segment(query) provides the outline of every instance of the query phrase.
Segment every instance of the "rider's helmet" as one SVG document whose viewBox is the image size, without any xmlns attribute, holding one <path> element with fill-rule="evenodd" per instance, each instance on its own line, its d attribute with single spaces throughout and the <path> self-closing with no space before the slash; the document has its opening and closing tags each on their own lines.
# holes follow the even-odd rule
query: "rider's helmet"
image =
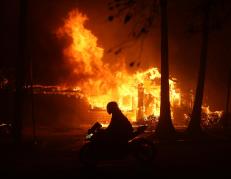
<svg viewBox="0 0 231 179">
<path fill-rule="evenodd" d="M 110 115 L 111 114 L 118 111 L 119 109 L 118 104 L 114 101 L 112 101 L 108 103 L 107 106 L 107 111 Z"/>
</svg>

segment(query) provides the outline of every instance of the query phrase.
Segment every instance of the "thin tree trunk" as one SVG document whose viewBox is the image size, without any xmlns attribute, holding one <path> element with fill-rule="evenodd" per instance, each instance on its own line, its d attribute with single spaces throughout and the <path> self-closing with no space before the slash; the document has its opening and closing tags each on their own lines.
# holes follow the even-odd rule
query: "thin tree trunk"
<svg viewBox="0 0 231 179">
<path fill-rule="evenodd" d="M 200 62 L 199 71 L 198 80 L 195 97 L 194 104 L 193 108 L 192 113 L 191 119 L 187 130 L 189 134 L 196 135 L 201 134 L 202 131 L 200 123 L 201 121 L 202 104 L 203 100 L 204 85 L 205 79 L 206 70 L 207 60 L 208 45 L 209 29 L 209 14 L 210 4 L 208 4 L 205 10 L 204 14 L 202 34 L 202 46 L 201 51 Z"/>
<path fill-rule="evenodd" d="M 226 113 L 229 113 L 230 99 L 230 94 L 231 80 L 231 70 L 230 68 L 228 79 L 227 92 L 226 108 L 225 112 L 226 110 Z"/>
<path fill-rule="evenodd" d="M 160 1 L 161 19 L 161 98 L 160 111 L 160 115 L 159 122 L 157 126 L 156 133 L 159 137 L 166 138 L 172 137 L 175 132 L 175 130 L 172 123 L 171 116 L 170 108 L 169 89 L 169 81 L 168 52 L 168 28 L 167 7 L 167 0 L 162 0 Z"/>
<path fill-rule="evenodd" d="M 230 118 L 230 114 L 229 110 L 230 102 L 230 96 L 231 80 L 231 69 L 230 69 L 228 78 L 227 91 L 226 105 L 224 114 L 223 119 L 223 127 L 226 133 L 227 131 L 228 130 L 230 126 L 229 127 L 230 123 L 230 120 L 229 122 Z"/>
<path fill-rule="evenodd" d="M 34 96 L 33 81 L 33 62 L 31 58 L 30 59 L 30 86 L 31 102 L 31 115 L 32 121 L 33 127 L 32 125 L 33 131 L 33 143 L 36 144 L 37 144 L 36 129 L 36 122 L 34 114 L 34 108 L 35 110 L 34 103 Z"/>
<path fill-rule="evenodd" d="M 17 144 L 21 142 L 22 134 L 22 115 L 23 95 L 23 90 L 25 75 L 24 76 L 25 70 L 25 60 L 26 40 L 26 16 L 27 4 L 27 0 L 20 0 L 20 6 L 19 25 L 19 44 L 18 51 L 19 49 L 18 57 L 16 61 L 16 83 L 15 102 L 15 114 L 13 124 L 13 136 L 14 140 Z"/>
</svg>

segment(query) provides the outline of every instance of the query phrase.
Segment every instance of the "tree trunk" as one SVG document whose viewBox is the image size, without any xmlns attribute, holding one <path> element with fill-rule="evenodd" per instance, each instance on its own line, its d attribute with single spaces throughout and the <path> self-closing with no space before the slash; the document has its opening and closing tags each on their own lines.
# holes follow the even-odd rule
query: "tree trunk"
<svg viewBox="0 0 231 179">
<path fill-rule="evenodd" d="M 175 134 L 175 130 L 172 123 L 171 116 L 170 108 L 169 89 L 169 77 L 168 56 L 168 28 L 167 7 L 167 0 L 162 0 L 160 1 L 161 21 L 161 93 L 160 116 L 156 131 L 157 136 L 161 138 L 167 138 L 171 137 Z"/>
<path fill-rule="evenodd" d="M 228 75 L 227 93 L 226 104 L 224 115 L 222 119 L 223 119 L 222 124 L 223 122 L 223 127 L 226 133 L 229 129 L 230 125 L 230 113 L 229 109 L 230 103 L 230 96 L 231 80 L 231 68 Z"/>
<path fill-rule="evenodd" d="M 187 131 L 190 135 L 199 135 L 202 133 L 201 124 L 200 126 L 201 118 L 202 106 L 203 98 L 204 84 L 206 71 L 207 57 L 208 46 L 209 26 L 209 14 L 210 4 L 208 4 L 205 9 L 204 13 L 204 17 L 202 27 L 202 46 L 201 51 L 200 62 L 199 71 L 198 80 L 195 97 L 193 109 L 191 118 Z"/>
<path fill-rule="evenodd" d="M 27 0 L 20 0 L 20 6 L 19 25 L 19 42 L 18 53 L 18 57 L 16 60 L 16 82 L 15 101 L 15 114 L 13 124 L 13 136 L 14 140 L 17 144 L 21 142 L 22 132 L 22 115 L 23 95 L 23 89 L 25 77 L 25 61 L 26 41 L 26 16 L 27 4 Z"/>
<path fill-rule="evenodd" d="M 226 107 L 225 112 L 228 113 L 229 113 L 230 99 L 230 94 L 231 80 L 231 69 L 230 69 L 228 78 L 227 93 Z"/>
</svg>

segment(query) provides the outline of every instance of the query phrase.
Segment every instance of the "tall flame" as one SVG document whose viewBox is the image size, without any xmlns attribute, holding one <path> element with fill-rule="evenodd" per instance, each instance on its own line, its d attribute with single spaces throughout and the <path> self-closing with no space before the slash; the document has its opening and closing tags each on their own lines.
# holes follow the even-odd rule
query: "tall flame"
<svg viewBox="0 0 231 179">
<path fill-rule="evenodd" d="M 88 18 L 87 17 L 87 16 L 83 14 L 78 11 L 71 11 L 68 17 L 65 21 L 65 23 L 63 27 L 58 29 L 58 33 L 56 33 L 60 36 L 67 35 L 71 38 L 72 42 L 69 47 L 64 50 L 64 54 L 70 61 L 74 67 L 74 73 L 76 73 L 76 75 L 82 74 L 89 75 L 94 75 L 103 66 L 101 59 L 103 56 L 104 51 L 103 48 L 98 47 L 97 44 L 97 38 L 92 34 L 90 30 L 86 29 L 84 26 L 84 24 Z"/>
<path fill-rule="evenodd" d="M 138 95 L 139 87 L 140 83 L 142 87 L 142 99 L 145 107 L 141 109 L 144 116 L 154 115 L 158 117 L 160 109 L 160 79 L 161 75 L 157 68 L 151 68 L 141 72 L 137 72 L 132 74 L 128 72 L 126 68 L 125 59 L 121 59 L 117 61 L 112 65 L 103 62 L 102 59 L 105 50 L 97 45 L 97 37 L 93 35 L 93 33 L 84 26 L 88 18 L 77 10 L 75 10 L 70 12 L 62 27 L 58 29 L 57 33 L 59 37 L 65 36 L 71 39 L 71 43 L 64 50 L 64 54 L 67 60 L 68 59 L 74 74 L 76 75 L 76 78 L 80 79 L 76 84 L 83 92 L 92 108 L 101 108 L 105 109 L 105 107 L 108 102 L 113 100 L 118 102 L 121 109 L 126 112 L 130 111 L 129 119 L 135 120 L 137 111 L 141 110 L 138 105 L 139 101 Z M 170 101 L 172 105 L 179 105 L 181 100 L 180 92 L 176 89 L 174 80 L 169 80 L 170 86 Z"/>
</svg>

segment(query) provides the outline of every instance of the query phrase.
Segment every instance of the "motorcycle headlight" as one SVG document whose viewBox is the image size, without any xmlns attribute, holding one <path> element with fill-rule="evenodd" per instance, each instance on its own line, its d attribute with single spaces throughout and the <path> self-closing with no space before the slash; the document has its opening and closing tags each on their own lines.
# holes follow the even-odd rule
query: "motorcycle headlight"
<svg viewBox="0 0 231 179">
<path fill-rule="evenodd" d="M 93 135 L 92 133 L 91 133 L 89 134 L 87 134 L 86 137 L 87 141 L 89 138 L 90 140 Z"/>
</svg>

